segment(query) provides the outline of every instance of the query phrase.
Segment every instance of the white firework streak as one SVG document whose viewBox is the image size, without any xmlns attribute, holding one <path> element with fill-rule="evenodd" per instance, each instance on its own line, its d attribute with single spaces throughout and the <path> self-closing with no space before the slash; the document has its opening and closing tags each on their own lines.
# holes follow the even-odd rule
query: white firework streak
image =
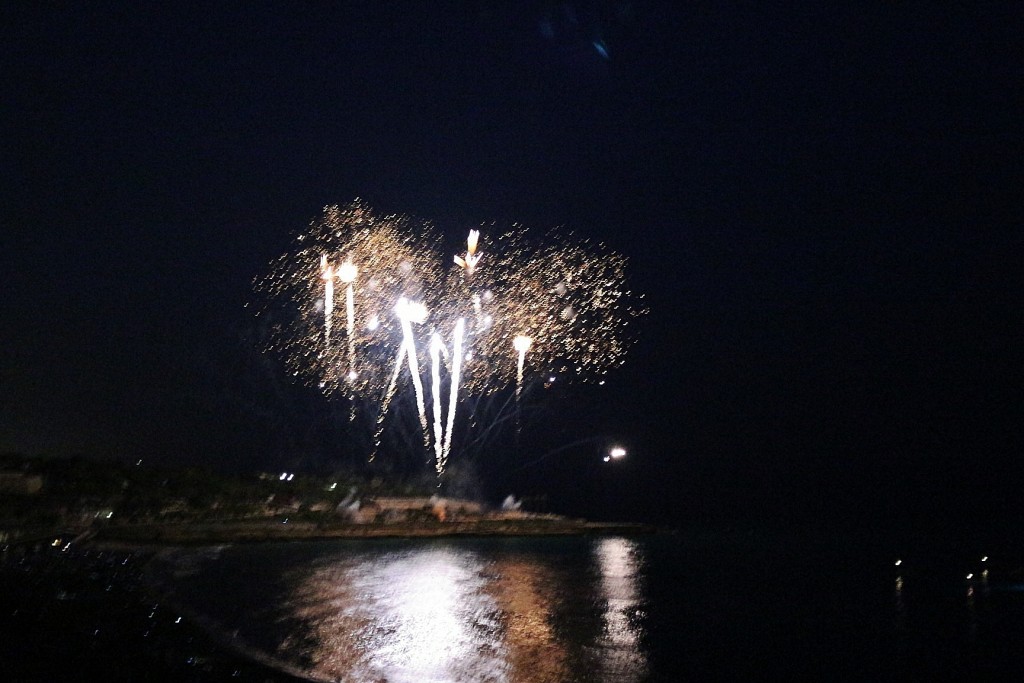
<svg viewBox="0 0 1024 683">
<path fill-rule="evenodd" d="M 429 449 L 429 436 L 422 383 L 420 378 L 414 340 L 409 319 L 404 314 L 401 318 L 401 324 L 407 347 L 407 359 L 415 391 L 419 418 L 421 425 L 425 446 Z"/>
<path fill-rule="evenodd" d="M 374 438 L 374 448 L 369 460 L 373 461 L 380 446 L 383 430 L 383 424 L 391 401 L 394 395 L 405 354 L 407 353 L 405 341 L 403 341 L 396 358 L 394 371 L 381 403 L 377 421 L 377 425 Z"/>
<path fill-rule="evenodd" d="M 526 353 L 529 349 L 533 340 L 529 337 L 520 335 L 514 338 L 513 343 L 514 349 L 518 352 L 517 373 L 517 380 L 515 396 L 518 403 L 523 381 L 525 357 Z"/>
<path fill-rule="evenodd" d="M 325 281 L 324 315 L 325 331 L 325 340 L 329 345 L 332 325 L 333 297 L 334 289 L 333 281 L 334 277 L 333 269 L 326 261 L 326 256 L 322 256 L 321 261 L 321 266 L 323 270 L 323 277 Z"/>
<path fill-rule="evenodd" d="M 347 300 L 346 304 L 347 318 L 348 351 L 349 369 L 348 377 L 350 381 L 354 381 L 356 377 L 354 362 L 355 349 L 354 326 L 354 296 L 352 283 L 347 286 Z"/>
<path fill-rule="evenodd" d="M 516 400 L 518 401 L 522 386 L 524 370 L 525 350 L 521 350 L 518 355 L 517 372 Z"/>
<path fill-rule="evenodd" d="M 350 281 L 347 287 L 347 299 L 346 304 L 347 320 L 348 353 L 349 369 L 348 373 L 349 389 L 349 404 L 350 408 L 349 415 L 350 422 L 354 422 L 356 415 L 356 407 L 354 392 L 352 388 L 357 375 L 355 370 L 354 361 L 355 348 L 354 327 L 354 300 L 353 287 Z"/>
<path fill-rule="evenodd" d="M 355 380 L 354 355 L 355 350 L 354 329 L 354 296 L 353 283 L 358 274 L 358 268 L 350 260 L 346 260 L 340 266 L 337 273 L 338 278 L 347 285 L 346 292 L 347 331 L 348 343 L 348 376 L 350 381 Z"/>
<path fill-rule="evenodd" d="M 439 464 L 439 473 L 443 470 L 451 450 L 452 436 L 457 403 L 457 391 L 461 376 L 461 370 L 463 355 L 462 349 L 464 330 L 464 321 L 461 317 L 456 323 L 454 334 L 452 359 L 453 364 L 450 382 L 450 390 L 448 416 L 442 460 Z"/>
<path fill-rule="evenodd" d="M 435 466 L 439 474 L 443 471 L 443 440 L 440 389 L 440 354 L 442 343 L 440 335 L 436 332 L 432 334 L 430 352 L 432 367 L 431 371 L 432 379 L 432 394 L 434 421 L 434 438 Z"/>
</svg>

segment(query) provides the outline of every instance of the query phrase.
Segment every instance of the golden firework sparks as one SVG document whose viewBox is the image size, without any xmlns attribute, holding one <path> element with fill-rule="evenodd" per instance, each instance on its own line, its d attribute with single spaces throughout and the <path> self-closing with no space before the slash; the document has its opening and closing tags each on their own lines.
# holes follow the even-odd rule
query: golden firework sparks
<svg viewBox="0 0 1024 683">
<path fill-rule="evenodd" d="M 413 387 L 425 444 L 430 445 L 419 367 L 430 367 L 434 400 L 434 451 L 440 473 L 451 446 L 456 396 L 482 396 L 514 386 L 517 398 L 527 375 L 563 375 L 582 382 L 599 379 L 621 363 L 635 336 L 635 320 L 646 311 L 625 285 L 626 258 L 602 245 L 576 239 L 571 232 L 550 231 L 537 239 L 518 224 L 502 231 L 491 225 L 470 231 L 466 251 L 445 274 L 439 266 L 438 241 L 431 225 L 401 216 L 377 216 L 359 200 L 345 207 L 329 206 L 304 232 L 296 236 L 291 249 L 272 263 L 268 273 L 255 287 L 265 302 L 259 313 L 269 318 L 270 334 L 266 349 L 281 354 L 291 374 L 319 387 L 327 395 L 338 394 L 377 412 L 377 446 L 392 397 L 400 385 Z M 346 285 L 346 345 L 331 344 L 334 279 Z M 441 426 L 440 390 L 442 363 L 451 386 L 447 430 Z M 440 343 L 440 339 L 452 339 L 451 355 Z M 488 255 L 486 268 L 478 268 L 482 252 Z M 434 343 L 416 343 L 416 334 Z"/>
</svg>

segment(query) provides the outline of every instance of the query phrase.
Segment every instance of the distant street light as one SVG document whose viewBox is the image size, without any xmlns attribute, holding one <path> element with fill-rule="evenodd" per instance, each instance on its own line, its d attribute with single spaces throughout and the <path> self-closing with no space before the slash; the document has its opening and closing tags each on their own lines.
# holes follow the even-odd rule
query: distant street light
<svg viewBox="0 0 1024 683">
<path fill-rule="evenodd" d="M 587 452 L 586 457 L 589 461 L 595 454 L 600 456 L 604 463 L 625 458 L 628 453 L 626 448 L 615 444 L 611 437 L 605 433 L 584 438 L 564 445 L 549 451 L 538 457 L 523 464 L 517 471 L 533 466 L 551 457 L 586 444 L 599 444 L 597 449 L 592 449 Z"/>
<path fill-rule="evenodd" d="M 612 460 L 617 460 L 621 459 L 625 457 L 627 453 L 626 449 L 620 446 L 614 446 L 609 450 L 608 454 L 603 457 L 603 461 L 608 462 Z"/>
</svg>

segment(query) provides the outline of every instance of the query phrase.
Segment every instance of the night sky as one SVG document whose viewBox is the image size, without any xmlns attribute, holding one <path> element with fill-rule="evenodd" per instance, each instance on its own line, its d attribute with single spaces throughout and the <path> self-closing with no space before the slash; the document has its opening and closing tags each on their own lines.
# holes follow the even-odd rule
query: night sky
<svg viewBox="0 0 1024 683">
<path fill-rule="evenodd" d="M 546 482 L 551 496 L 592 515 L 715 520 L 739 513 L 801 523 L 827 517 L 865 526 L 959 519 L 1003 525 L 1023 521 L 1024 371 L 1024 243 L 1024 3 L 710 3 L 582 2 L 278 3 L 132 3 L 109 9 L 90 3 L 8 3 L 0 13 L 0 222 L 0 450 L 245 469 L 302 466 L 321 410 L 252 357 L 247 310 L 253 280 L 325 206 L 362 199 L 377 211 L 428 219 L 453 242 L 488 221 L 573 229 L 629 256 L 631 281 L 650 309 L 626 363 L 606 384 L 547 401 L 529 436 L 531 456 L 582 440 L 520 476 Z M 605 438 L 627 443 L 631 456 L 614 470 L 596 464 Z"/>
</svg>

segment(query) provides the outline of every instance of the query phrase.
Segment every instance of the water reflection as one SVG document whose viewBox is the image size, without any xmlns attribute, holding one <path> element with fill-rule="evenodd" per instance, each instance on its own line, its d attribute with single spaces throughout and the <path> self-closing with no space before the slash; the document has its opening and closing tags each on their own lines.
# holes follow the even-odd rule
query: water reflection
<svg viewBox="0 0 1024 683">
<path fill-rule="evenodd" d="M 495 602 L 483 591 L 485 580 L 479 560 L 471 553 L 460 553 L 450 549 L 430 549 L 417 552 L 393 553 L 370 559 L 339 557 L 316 568 L 299 581 L 287 609 L 297 621 L 294 633 L 282 646 L 282 654 L 301 654 L 315 675 L 344 680 L 430 681 L 435 680 L 496 680 L 502 664 L 489 633 L 497 629 Z M 465 671 L 468 665 L 478 671 Z"/>
<path fill-rule="evenodd" d="M 637 545 L 625 538 L 606 538 L 594 542 L 588 566 L 566 566 L 557 553 L 520 552 L 515 545 L 483 547 L 454 543 L 366 554 L 338 553 L 298 572 L 288 580 L 294 588 L 282 609 L 290 635 L 282 644 L 278 655 L 299 665 L 318 678 L 351 681 L 640 681 L 648 669 L 642 643 L 644 618 L 641 582 L 644 558 Z"/>
<path fill-rule="evenodd" d="M 571 680 L 571 666 L 567 644 L 559 639 L 553 620 L 558 597 L 566 597 L 558 591 L 559 575 L 530 555 L 510 554 L 495 560 L 490 567 L 492 579 L 488 588 L 500 608 L 502 629 L 496 635 L 503 653 L 507 680 L 514 681 L 524 680 L 551 681 Z"/>
<path fill-rule="evenodd" d="M 603 651 L 600 663 L 606 680 L 620 680 L 634 674 L 638 680 L 646 669 L 646 659 L 641 649 L 642 621 L 643 613 L 638 578 L 643 562 L 640 546 L 627 538 L 605 538 L 600 541 L 596 549 L 605 608 L 603 616 L 604 626 L 601 642 Z"/>
</svg>

